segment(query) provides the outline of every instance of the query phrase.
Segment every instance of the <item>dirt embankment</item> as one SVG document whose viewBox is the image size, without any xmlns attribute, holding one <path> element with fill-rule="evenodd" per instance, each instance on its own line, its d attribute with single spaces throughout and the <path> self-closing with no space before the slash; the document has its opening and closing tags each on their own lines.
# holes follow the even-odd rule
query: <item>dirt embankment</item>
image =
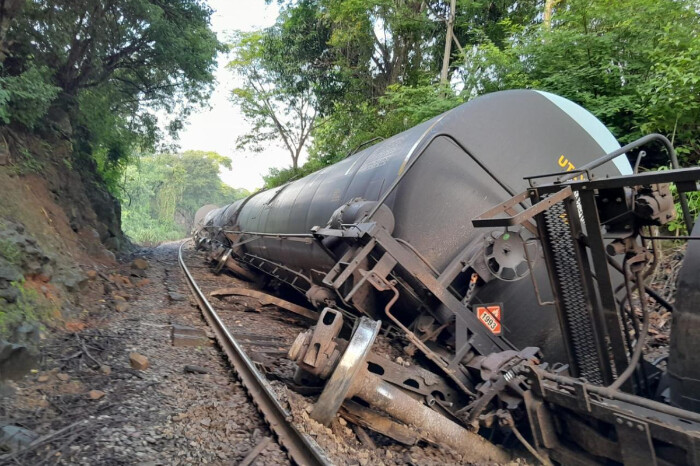
<svg viewBox="0 0 700 466">
<path fill-rule="evenodd" d="M 96 266 L 112 266 L 115 262 L 115 253 L 127 244 L 121 232 L 119 203 L 104 189 L 93 162 L 78 159 L 70 139 L 70 127 L 64 124 L 37 135 L 12 127 L 0 128 L 0 380 L 21 375 L 36 357 L 35 347 L 44 327 L 62 327 L 84 311 L 80 293 L 87 279 L 86 271 Z"/>
</svg>

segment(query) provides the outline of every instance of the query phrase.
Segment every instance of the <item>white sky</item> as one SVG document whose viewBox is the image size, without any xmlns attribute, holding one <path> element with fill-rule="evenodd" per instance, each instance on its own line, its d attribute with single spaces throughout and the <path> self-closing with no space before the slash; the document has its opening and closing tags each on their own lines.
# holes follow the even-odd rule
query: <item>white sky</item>
<svg viewBox="0 0 700 466">
<path fill-rule="evenodd" d="M 291 166 L 291 158 L 287 151 L 274 143 L 262 153 L 243 152 L 235 149 L 236 138 L 250 129 L 243 116 L 229 98 L 237 79 L 232 71 L 225 68 L 230 58 L 222 54 L 218 60 L 218 67 L 216 71 L 217 85 L 210 101 L 211 109 L 201 111 L 190 116 L 178 142 L 181 150 L 200 150 L 215 151 L 232 159 L 233 170 L 222 173 L 222 179 L 231 186 L 252 190 L 263 186 L 262 175 L 267 173 L 270 167 L 282 168 Z M 264 0 L 207 0 L 214 12 L 212 19 L 212 27 L 221 41 L 228 42 L 231 31 L 238 30 L 248 31 L 272 25 L 278 16 L 277 2 L 266 5 Z"/>
</svg>

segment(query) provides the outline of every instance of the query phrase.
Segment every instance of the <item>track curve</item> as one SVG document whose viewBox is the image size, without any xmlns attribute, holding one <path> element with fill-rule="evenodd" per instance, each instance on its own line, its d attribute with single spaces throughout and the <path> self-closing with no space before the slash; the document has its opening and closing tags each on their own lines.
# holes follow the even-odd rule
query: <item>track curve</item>
<svg viewBox="0 0 700 466">
<path fill-rule="evenodd" d="M 218 343 L 226 355 L 249 395 L 270 428 L 275 434 L 279 443 L 286 451 L 291 461 L 300 465 L 326 465 L 331 464 L 319 447 L 311 440 L 296 429 L 291 422 L 291 415 L 285 408 L 281 406 L 265 378 L 256 368 L 253 362 L 248 358 L 243 349 L 232 335 L 204 295 L 186 266 L 183 257 L 183 248 L 190 240 L 182 242 L 178 250 L 178 262 L 185 276 L 187 284 L 202 313 L 215 335 Z"/>
</svg>

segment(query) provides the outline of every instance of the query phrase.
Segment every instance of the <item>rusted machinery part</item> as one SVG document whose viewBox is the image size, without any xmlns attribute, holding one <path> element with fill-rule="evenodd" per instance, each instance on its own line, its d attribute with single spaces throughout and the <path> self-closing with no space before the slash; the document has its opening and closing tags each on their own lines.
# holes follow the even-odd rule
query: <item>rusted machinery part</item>
<svg viewBox="0 0 700 466">
<path fill-rule="evenodd" d="M 247 296 L 259 300 L 263 304 L 271 304 L 282 308 L 294 313 L 313 320 L 318 320 L 319 316 L 319 313 L 306 308 L 281 299 L 266 293 L 250 289 L 235 287 L 216 290 L 210 293 L 210 297 L 218 297 L 234 295 L 239 296 Z"/>
<path fill-rule="evenodd" d="M 373 343 L 381 327 L 381 321 L 375 321 L 363 316 L 360 320 L 351 340 L 326 384 L 325 387 L 311 413 L 311 417 L 322 424 L 329 424 L 335 416 L 343 402 L 347 398 L 355 377 L 364 368 L 364 364 Z"/>
<path fill-rule="evenodd" d="M 378 376 L 368 371 L 366 361 L 373 343 L 381 327 L 381 322 L 362 316 L 351 339 L 329 378 L 324 389 L 311 413 L 311 417 L 323 424 L 329 424 L 335 416 L 345 400 L 354 397 L 359 397 L 370 405 L 409 426 L 413 426 L 419 432 L 420 438 L 437 445 L 444 445 L 466 455 L 473 461 L 485 461 L 506 462 L 511 459 L 507 452 L 477 434 L 471 432 L 425 405 L 398 387 L 383 380 Z M 297 340 L 290 351 L 290 357 L 298 362 L 306 360 L 305 350 L 314 353 L 316 345 L 306 344 L 315 339 L 305 331 Z M 326 339 L 335 339 L 337 332 L 331 332 L 323 322 L 325 316 L 335 314 L 337 322 L 340 313 L 326 308 L 317 326 Z M 386 423 L 382 422 L 379 429 L 386 427 Z M 334 363 L 331 357 L 329 364 Z M 317 370 L 323 369 L 318 365 Z"/>
<path fill-rule="evenodd" d="M 379 377 L 363 369 L 356 376 L 352 382 L 352 386 L 348 395 L 358 397 L 378 409 L 410 426 L 414 426 L 420 430 L 421 437 L 431 443 L 450 447 L 456 451 L 468 455 L 469 461 L 482 462 L 508 462 L 512 459 L 509 453 L 479 435 L 468 430 L 457 424 L 418 401 L 399 388 L 384 381 Z"/>
<path fill-rule="evenodd" d="M 213 259 L 216 263 L 213 270 L 215 274 L 219 274 L 225 268 L 232 272 L 237 277 L 246 281 L 255 282 L 257 278 L 256 274 L 237 262 L 233 257 L 233 249 L 228 248 L 224 250 L 222 249 L 217 258 L 216 254 Z"/>
<path fill-rule="evenodd" d="M 185 276 L 187 284 L 196 300 L 205 318 L 215 334 L 218 343 L 225 353 L 251 398 L 266 421 L 271 430 L 275 433 L 280 444 L 286 451 L 291 461 L 300 465 L 326 465 L 330 463 L 321 450 L 313 441 L 298 431 L 288 420 L 292 416 L 281 405 L 269 387 L 267 382 L 228 330 L 200 289 L 188 269 L 183 258 L 182 249 L 187 242 L 183 242 L 179 248 L 178 259 L 179 264 Z"/>
<path fill-rule="evenodd" d="M 351 400 L 346 400 L 343 404 L 340 410 L 341 416 L 354 423 L 375 431 L 406 445 L 414 445 L 420 439 L 420 435 L 413 429 L 378 413 L 375 411 Z"/>
<path fill-rule="evenodd" d="M 232 249 L 228 248 L 222 251 L 218 258 L 215 258 L 216 264 L 213 269 L 214 274 L 220 274 L 232 254 Z"/>
<path fill-rule="evenodd" d="M 251 282 L 256 282 L 257 278 L 258 278 L 254 272 L 249 270 L 244 266 L 239 264 L 236 260 L 231 257 L 228 257 L 225 263 L 225 267 L 238 277 L 244 280 Z"/>
</svg>

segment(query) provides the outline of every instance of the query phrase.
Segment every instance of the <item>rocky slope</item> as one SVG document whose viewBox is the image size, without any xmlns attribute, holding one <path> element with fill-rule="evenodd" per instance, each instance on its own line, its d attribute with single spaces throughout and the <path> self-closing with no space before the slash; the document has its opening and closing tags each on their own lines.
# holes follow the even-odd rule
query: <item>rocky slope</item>
<svg viewBox="0 0 700 466">
<path fill-rule="evenodd" d="M 79 292 L 86 282 L 85 271 L 97 265 L 109 266 L 114 264 L 116 252 L 128 245 L 121 232 L 119 203 L 103 187 L 92 160 L 77 160 L 70 138 L 70 125 L 60 120 L 49 129 L 37 134 L 10 127 L 0 127 L 0 379 L 19 376 L 29 368 L 36 353 L 34 345 L 44 327 L 60 327 L 83 310 Z"/>
</svg>

